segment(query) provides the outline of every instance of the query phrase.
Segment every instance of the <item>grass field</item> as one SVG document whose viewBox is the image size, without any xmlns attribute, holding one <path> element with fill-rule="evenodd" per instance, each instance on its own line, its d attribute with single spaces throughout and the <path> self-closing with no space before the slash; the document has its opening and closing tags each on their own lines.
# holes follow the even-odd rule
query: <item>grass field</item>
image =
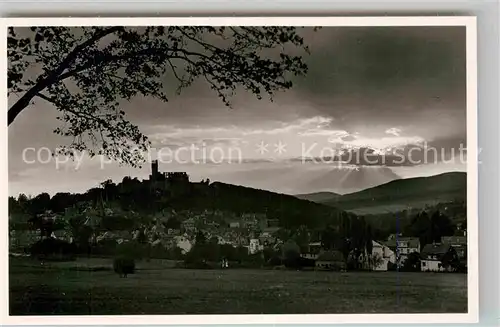
<svg viewBox="0 0 500 327">
<path fill-rule="evenodd" d="M 67 314 L 76 315 L 153 314 L 230 314 L 361 313 L 463 313 L 467 311 L 467 274 L 372 272 L 328 272 L 231 269 L 223 270 L 203 270 L 169 269 L 164 261 L 139 264 L 137 273 L 126 278 L 120 278 L 110 270 L 82 270 L 83 266 L 100 267 L 110 267 L 109 260 L 53 264 L 48 267 L 27 259 L 10 259 L 10 315 L 25 315 Z"/>
</svg>

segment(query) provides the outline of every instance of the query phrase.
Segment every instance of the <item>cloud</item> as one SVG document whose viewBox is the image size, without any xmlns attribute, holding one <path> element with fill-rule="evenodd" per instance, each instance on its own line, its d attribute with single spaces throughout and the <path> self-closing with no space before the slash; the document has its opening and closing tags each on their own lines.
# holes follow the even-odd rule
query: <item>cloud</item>
<svg viewBox="0 0 500 327">
<path fill-rule="evenodd" d="M 341 139 L 342 141 L 349 142 L 353 141 L 357 139 L 356 136 L 352 135 L 345 135 L 347 136 L 342 136 Z"/>
<path fill-rule="evenodd" d="M 337 143 L 350 142 L 356 140 L 357 138 L 356 136 L 346 131 L 337 131 L 336 133 L 332 133 L 328 139 L 328 142 L 336 144 Z"/>
<path fill-rule="evenodd" d="M 311 117 L 299 118 L 287 121 L 269 121 L 262 124 L 256 128 L 249 126 L 237 126 L 233 125 L 225 126 L 217 126 L 205 127 L 197 125 L 192 125 L 184 124 L 180 126 L 168 125 L 155 125 L 149 126 L 145 129 L 153 147 L 169 146 L 175 148 L 194 145 L 219 146 L 240 146 L 255 142 L 259 137 L 259 141 L 273 138 L 296 139 L 299 137 L 325 137 L 329 136 L 344 137 L 350 134 L 346 131 L 335 129 L 333 125 L 334 119 L 330 117 L 316 116 Z"/>
<path fill-rule="evenodd" d="M 427 164 L 445 163 L 449 161 L 450 164 L 456 164 L 458 163 L 463 164 L 466 159 L 466 142 L 464 138 L 460 137 L 455 137 L 448 137 L 408 144 L 402 147 L 389 149 L 388 152 L 393 153 L 398 153 L 406 158 L 406 160 L 414 163 Z"/>
<path fill-rule="evenodd" d="M 410 166 L 422 163 L 414 163 L 401 155 L 393 153 L 384 153 L 378 150 L 367 147 L 356 147 L 354 148 L 339 148 L 330 156 L 307 158 L 296 158 L 292 160 L 312 163 L 331 164 L 335 166 L 361 167 L 366 166 L 383 166 L 387 167 Z"/>
<path fill-rule="evenodd" d="M 393 128 L 388 129 L 384 132 L 387 134 L 393 135 L 399 137 L 401 133 L 401 129 L 393 127 Z"/>
<path fill-rule="evenodd" d="M 419 136 L 411 136 L 377 137 L 367 137 L 358 133 L 354 135 L 352 134 L 346 134 L 339 137 L 331 137 L 327 140 L 332 146 L 346 149 L 353 148 L 361 148 L 365 147 L 380 151 L 383 151 L 387 149 L 391 149 L 400 148 L 405 146 L 409 144 L 419 144 L 425 140 L 425 139 Z"/>
<path fill-rule="evenodd" d="M 340 164 L 359 166 L 373 166 L 404 167 L 441 164 L 449 164 L 450 166 L 461 166 L 465 164 L 466 156 L 466 144 L 465 139 L 458 137 L 439 138 L 434 140 L 427 141 L 422 138 L 414 137 L 415 138 L 391 137 L 377 140 L 371 140 L 371 144 L 388 145 L 385 147 L 374 147 L 363 145 L 370 143 L 367 139 L 361 138 L 362 142 L 358 145 L 352 142 L 348 143 L 332 143 L 331 148 L 327 151 L 323 151 L 331 154 L 326 156 L 316 156 L 301 158 L 292 158 L 291 161 L 297 161 L 317 163 L 323 163 Z M 415 142 L 408 142 L 412 140 Z"/>
<path fill-rule="evenodd" d="M 234 137 L 202 137 L 184 136 L 174 137 L 168 136 L 171 134 L 162 134 L 160 133 L 148 138 L 150 138 L 151 144 L 151 148 L 166 148 L 175 149 L 194 146 L 199 147 L 225 146 L 232 147 L 239 146 L 245 142 L 242 138 Z"/>
<path fill-rule="evenodd" d="M 326 128 L 330 127 L 334 119 L 333 117 L 316 116 L 312 117 L 297 119 L 293 121 L 283 122 L 279 122 L 278 126 L 272 127 L 265 129 L 259 129 L 247 131 L 242 132 L 245 135 L 250 135 L 263 134 L 272 135 L 283 134 L 292 132 L 296 132 L 300 135 L 330 135 L 330 133 L 335 133 L 338 131 L 330 131 Z"/>
</svg>

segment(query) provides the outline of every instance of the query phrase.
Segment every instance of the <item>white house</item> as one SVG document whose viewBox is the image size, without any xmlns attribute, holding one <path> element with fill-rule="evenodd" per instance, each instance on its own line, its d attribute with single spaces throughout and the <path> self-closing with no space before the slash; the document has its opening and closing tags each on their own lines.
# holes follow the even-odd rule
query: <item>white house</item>
<svg viewBox="0 0 500 327">
<path fill-rule="evenodd" d="M 375 271 L 387 271 L 389 262 L 393 264 L 396 262 L 396 254 L 387 246 L 372 240 L 372 251 L 371 255 L 372 263 L 369 268 Z"/>
<path fill-rule="evenodd" d="M 248 246 L 249 252 L 250 254 L 254 254 L 258 252 L 263 250 L 263 245 L 260 244 L 259 239 L 250 239 L 249 248 Z"/>
<path fill-rule="evenodd" d="M 415 252 L 418 253 L 420 252 L 420 242 L 418 238 L 412 237 L 403 237 L 394 235 L 389 237 L 387 242 L 384 242 L 384 244 L 390 247 L 396 254 L 396 259 L 399 266 L 402 266 L 407 259 L 410 254 Z"/>
<path fill-rule="evenodd" d="M 437 272 L 452 271 L 453 267 L 446 263 L 454 260 L 458 260 L 458 256 L 456 251 L 451 245 L 447 244 L 427 244 L 423 249 L 421 253 L 421 271 L 428 271 Z"/>
<path fill-rule="evenodd" d="M 174 236 L 173 239 L 173 244 L 174 244 L 181 249 L 182 253 L 184 254 L 190 251 L 192 247 L 192 245 L 190 241 L 185 234 L 180 236 Z"/>
<path fill-rule="evenodd" d="M 420 242 L 418 238 L 412 237 L 402 237 L 397 239 L 396 243 L 397 253 L 397 257 L 399 258 L 399 262 L 402 263 L 407 259 L 409 254 L 415 252 L 420 252 Z"/>
</svg>

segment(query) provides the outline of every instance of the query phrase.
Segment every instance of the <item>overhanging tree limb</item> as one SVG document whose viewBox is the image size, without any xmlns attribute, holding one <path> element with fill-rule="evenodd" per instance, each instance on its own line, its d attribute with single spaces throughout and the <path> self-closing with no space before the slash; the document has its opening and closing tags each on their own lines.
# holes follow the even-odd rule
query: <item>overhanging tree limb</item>
<svg viewBox="0 0 500 327">
<path fill-rule="evenodd" d="M 10 125 L 21 112 L 28 106 L 31 101 L 39 92 L 43 90 L 51 84 L 57 81 L 57 77 L 74 61 L 79 53 L 89 46 L 108 35 L 123 29 L 123 27 L 110 27 L 98 31 L 90 38 L 84 42 L 76 46 L 73 51 L 71 51 L 55 70 L 50 73 L 44 78 L 41 79 L 18 100 L 8 111 L 8 125 Z"/>
<path fill-rule="evenodd" d="M 124 100 L 129 100 L 138 95 L 157 98 L 163 101 L 168 100 L 165 90 L 165 75 L 169 71 L 179 83 L 178 91 L 190 86 L 196 78 L 203 78 L 226 105 L 230 105 L 229 98 L 239 85 L 260 98 L 265 93 L 272 97 L 275 91 L 292 87 L 291 76 L 306 74 L 307 68 L 300 54 L 292 55 L 284 52 L 285 44 L 307 51 L 302 38 L 294 27 L 254 27 L 250 28 L 201 26 L 169 27 L 156 26 L 143 28 L 105 27 L 32 27 L 33 36 L 25 38 L 19 37 L 13 28 L 9 30 L 8 48 L 9 60 L 9 92 L 24 92 L 8 111 L 8 124 L 12 124 L 16 118 L 37 96 L 51 102 L 62 115 L 58 117 L 65 125 L 53 132 L 66 136 L 78 136 L 78 141 L 71 144 L 70 148 L 87 149 L 91 155 L 103 152 L 107 156 L 121 158 L 124 163 L 135 165 L 138 157 L 130 152 L 136 147 L 145 149 L 149 144 L 146 136 L 134 125 L 127 120 L 119 105 Z M 101 142 L 107 148 L 95 152 L 81 140 L 84 134 L 92 141 L 102 134 Z M 38 66 L 43 72 L 37 77 L 27 75 L 27 67 L 31 65 Z M 263 50 L 281 51 L 271 56 L 262 55 Z M 174 60 L 184 62 L 181 72 Z"/>
</svg>

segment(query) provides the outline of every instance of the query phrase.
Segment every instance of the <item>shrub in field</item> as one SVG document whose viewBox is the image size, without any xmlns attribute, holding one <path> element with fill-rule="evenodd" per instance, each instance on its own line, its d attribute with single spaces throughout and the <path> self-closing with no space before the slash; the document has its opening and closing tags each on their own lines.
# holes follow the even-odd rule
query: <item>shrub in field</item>
<svg viewBox="0 0 500 327">
<path fill-rule="evenodd" d="M 127 275 L 136 273 L 135 272 L 135 263 L 134 259 L 130 258 L 122 257 L 118 257 L 114 259 L 113 264 L 113 268 L 116 273 L 121 277 L 127 277 Z"/>
<path fill-rule="evenodd" d="M 71 243 L 61 240 L 53 238 L 49 238 L 38 241 L 31 246 L 29 251 L 31 256 L 42 260 L 53 261 L 67 261 L 74 260 L 77 250 L 75 245 Z"/>
</svg>

